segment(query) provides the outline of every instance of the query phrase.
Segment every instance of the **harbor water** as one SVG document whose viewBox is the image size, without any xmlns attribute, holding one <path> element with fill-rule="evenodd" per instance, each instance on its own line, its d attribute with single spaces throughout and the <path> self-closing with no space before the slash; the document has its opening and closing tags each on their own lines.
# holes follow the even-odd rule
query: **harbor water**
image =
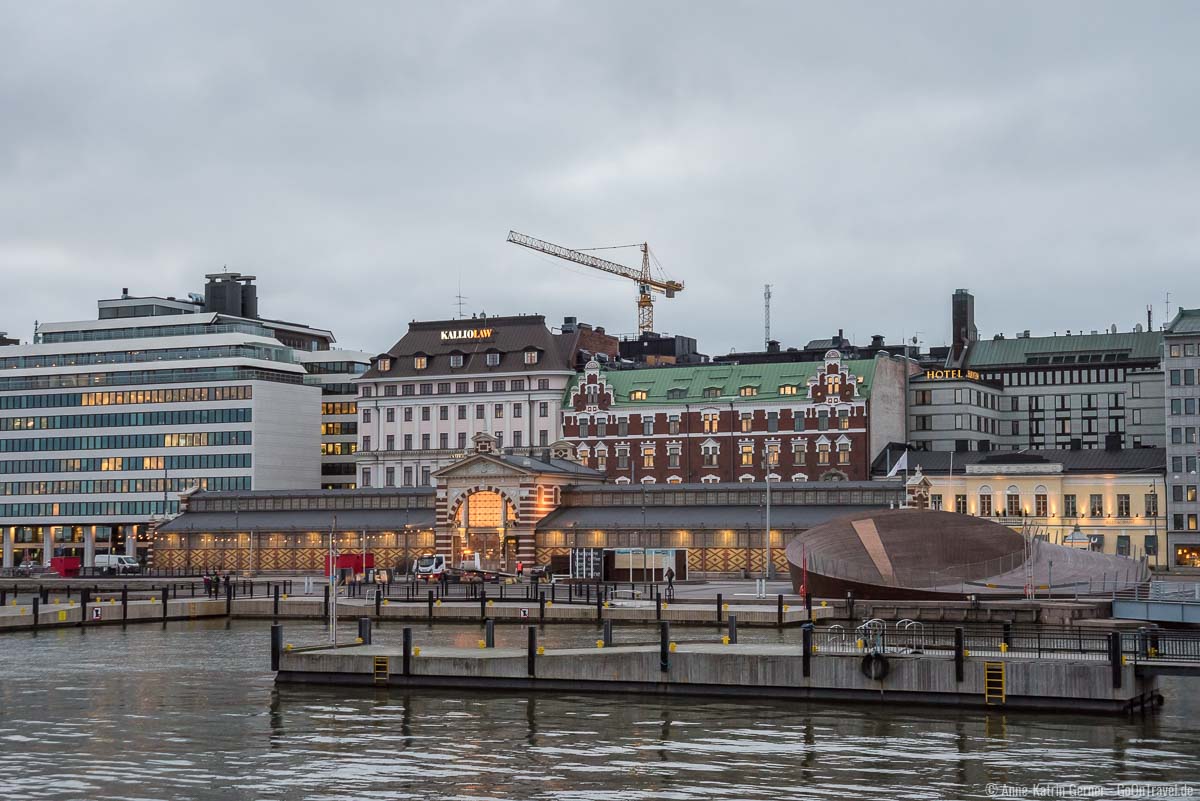
<svg viewBox="0 0 1200 801">
<path fill-rule="evenodd" d="M 989 798 L 1049 784 L 1113 788 L 1105 798 L 1136 792 L 1184 793 L 1200 762 L 1196 680 L 1174 679 L 1162 683 L 1167 706 L 1154 715 L 1119 718 L 887 707 L 577 695 L 408 692 L 350 688 L 275 688 L 269 666 L 267 622 L 214 620 L 172 624 L 58 630 L 0 636 L 0 794 L 7 801 L 30 799 L 515 799 L 852 799 Z M 474 646 L 481 629 L 469 626 L 415 627 L 417 642 Z M 592 643 L 600 635 L 593 626 L 547 626 L 542 641 L 548 648 Z M 316 623 L 287 623 L 284 639 L 297 645 L 322 642 L 327 633 Z M 791 641 L 799 632 L 746 629 L 741 641 Z M 617 629 L 617 642 L 654 641 L 653 629 Z M 498 627 L 498 645 L 524 644 L 521 626 Z M 679 639 L 717 639 L 717 629 L 680 630 Z M 376 641 L 400 640 L 399 623 L 376 630 Z"/>
</svg>

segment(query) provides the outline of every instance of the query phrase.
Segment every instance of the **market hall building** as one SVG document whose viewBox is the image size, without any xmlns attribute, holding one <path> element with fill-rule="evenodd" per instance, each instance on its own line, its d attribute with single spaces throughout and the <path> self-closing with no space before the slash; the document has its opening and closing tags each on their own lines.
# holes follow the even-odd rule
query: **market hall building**
<svg viewBox="0 0 1200 801">
<path fill-rule="evenodd" d="M 607 482 L 602 474 L 570 457 L 574 448 L 564 442 L 520 455 L 502 451 L 493 437 L 477 435 L 470 453 L 433 474 L 431 487 L 292 492 L 194 492 L 183 497 L 182 513 L 155 534 L 153 567 L 167 569 L 241 571 L 320 571 L 323 567 L 331 533 L 338 550 L 375 553 L 376 566 L 402 570 L 416 557 L 429 554 L 447 555 L 451 563 L 512 572 L 517 562 L 554 565 L 555 572 L 596 579 L 605 568 L 611 577 L 660 579 L 668 565 L 681 577 L 761 575 L 768 556 L 775 572 L 786 572 L 786 546 L 798 533 L 845 513 L 900 506 L 905 492 L 900 481 L 770 483 L 769 541 L 766 483 L 626 485 Z"/>
</svg>

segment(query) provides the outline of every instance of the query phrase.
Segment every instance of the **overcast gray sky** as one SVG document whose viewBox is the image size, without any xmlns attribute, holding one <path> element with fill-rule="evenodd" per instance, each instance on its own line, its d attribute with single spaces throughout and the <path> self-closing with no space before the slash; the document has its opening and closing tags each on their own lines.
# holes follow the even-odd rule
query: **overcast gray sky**
<svg viewBox="0 0 1200 801">
<path fill-rule="evenodd" d="M 1200 224 L 1200 2 L 799 3 L 505 2 L 484 3 L 118 2 L 92 3 L 0 0 L 0 327 L 28 340 L 34 321 L 94 318 L 96 299 L 120 293 L 185 295 L 222 266 L 259 275 L 262 314 L 333 328 L 342 345 L 378 353 L 402 335 L 408 320 L 453 317 L 460 280 L 468 312 L 570 314 L 620 333 L 636 330 L 635 285 L 504 243 L 510 228 L 575 248 L 648 241 L 661 263 L 687 289 L 656 306 L 658 330 L 695 336 L 708 354 L 762 346 L 762 284 L 773 283 L 772 334 L 789 346 L 844 329 L 857 340 L 922 331 L 929 345 L 946 342 L 952 289 L 971 288 L 982 333 L 1132 327 L 1153 303 L 1160 323 L 1168 290 L 1173 304 L 1199 305 Z M 636 250 L 605 254 L 636 265 Z"/>
</svg>

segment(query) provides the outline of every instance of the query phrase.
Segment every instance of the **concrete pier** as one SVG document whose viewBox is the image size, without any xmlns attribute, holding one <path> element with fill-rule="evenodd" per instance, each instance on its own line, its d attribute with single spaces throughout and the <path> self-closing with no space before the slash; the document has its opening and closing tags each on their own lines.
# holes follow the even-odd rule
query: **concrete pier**
<svg viewBox="0 0 1200 801">
<path fill-rule="evenodd" d="M 284 651 L 280 656 L 279 683 L 334 684 L 484 690 L 624 693 L 885 703 L 1118 713 L 1149 702 L 1155 693 L 1155 679 L 1139 677 L 1132 665 L 1113 665 L 1100 659 L 1033 659 L 991 655 L 964 659 L 960 681 L 954 656 L 922 654 L 885 654 L 885 669 L 867 668 L 865 653 L 805 655 L 797 645 L 685 643 L 670 648 L 664 670 L 660 646 L 625 646 L 547 651 L 532 658 L 525 649 L 501 648 L 467 649 L 431 647 L 405 657 L 403 647 L 378 644 Z"/>
</svg>

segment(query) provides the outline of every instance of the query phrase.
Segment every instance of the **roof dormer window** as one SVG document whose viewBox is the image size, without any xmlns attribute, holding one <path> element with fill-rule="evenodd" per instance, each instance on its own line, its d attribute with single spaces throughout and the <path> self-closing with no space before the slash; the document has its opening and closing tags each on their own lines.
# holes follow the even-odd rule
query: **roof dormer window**
<svg viewBox="0 0 1200 801">
<path fill-rule="evenodd" d="M 719 397 L 721 393 L 721 389 L 718 387 L 708 387 L 703 390 L 703 397 L 708 398 L 715 398 Z"/>
<path fill-rule="evenodd" d="M 524 365 L 536 365 L 539 360 L 539 354 L 537 350 L 530 349 L 524 352 Z"/>
<path fill-rule="evenodd" d="M 641 389 L 630 391 L 629 397 L 631 401 L 642 401 L 647 400 L 648 394 L 647 390 Z"/>
<path fill-rule="evenodd" d="M 377 368 L 379 372 L 387 372 L 391 370 L 391 357 L 380 357 L 377 362 Z"/>
<path fill-rule="evenodd" d="M 464 363 L 464 356 L 460 353 L 452 353 L 449 358 L 451 368 L 461 368 Z"/>
<path fill-rule="evenodd" d="M 414 369 L 421 370 L 427 369 L 428 363 L 428 356 L 421 354 L 414 356 L 413 365 Z"/>
<path fill-rule="evenodd" d="M 798 394 L 798 387 L 795 385 L 780 385 L 779 390 L 779 395 L 794 395 Z"/>
<path fill-rule="evenodd" d="M 743 397 L 750 397 L 758 395 L 758 388 L 750 385 L 740 387 L 739 391 L 739 395 Z"/>
<path fill-rule="evenodd" d="M 495 351 L 489 351 L 486 355 L 486 366 L 493 367 L 499 366 L 500 362 L 501 354 Z"/>
</svg>

